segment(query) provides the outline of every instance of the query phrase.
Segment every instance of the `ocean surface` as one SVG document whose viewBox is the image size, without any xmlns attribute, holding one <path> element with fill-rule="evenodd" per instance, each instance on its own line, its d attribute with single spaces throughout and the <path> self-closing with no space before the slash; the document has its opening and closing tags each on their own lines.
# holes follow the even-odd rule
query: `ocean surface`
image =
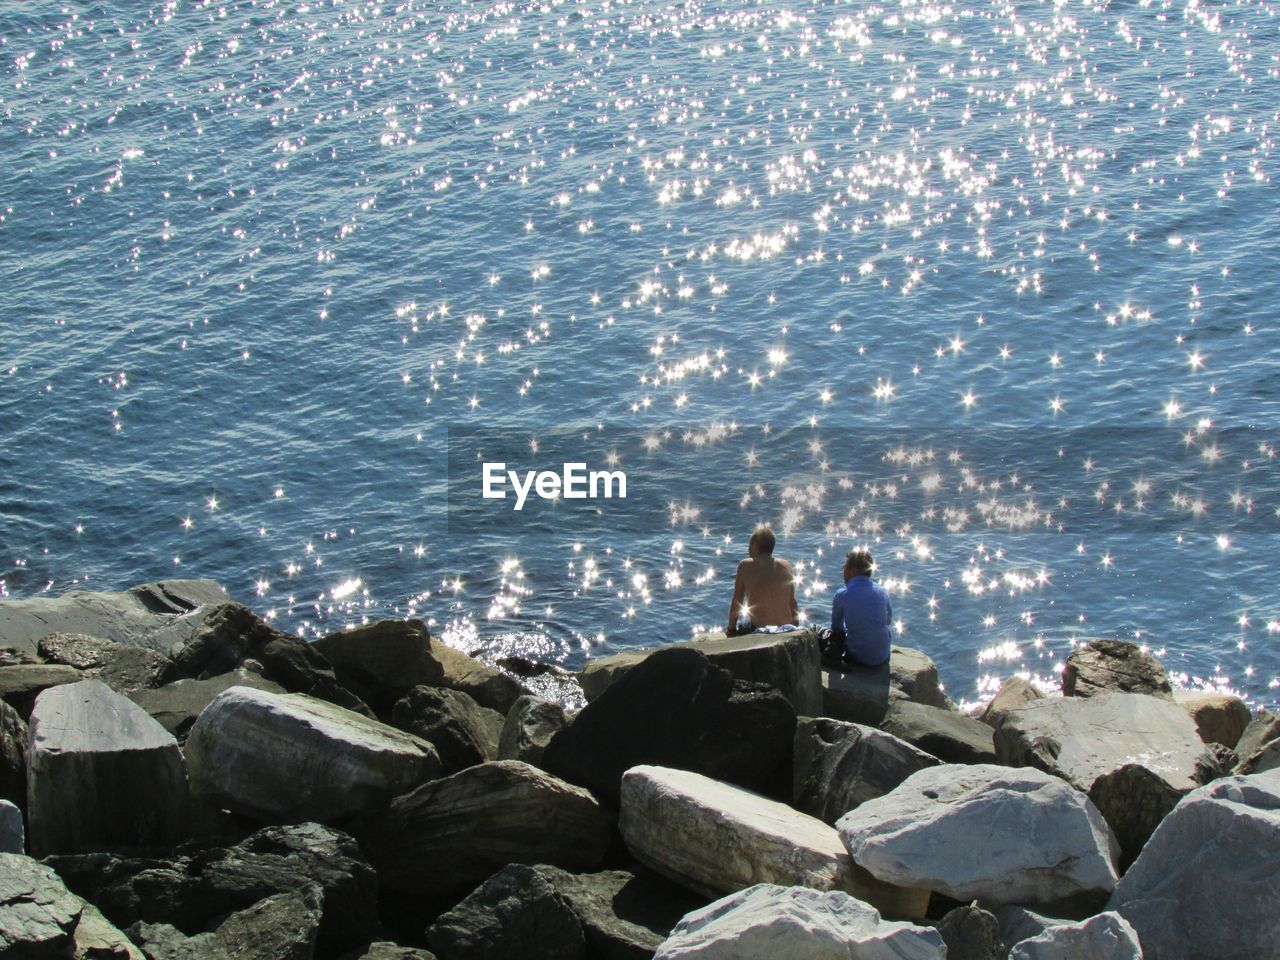
<svg viewBox="0 0 1280 960">
<path fill-rule="evenodd" d="M 16 598 L 175 577 L 211 577 L 282 628 L 311 638 L 371 618 L 415 615 L 454 646 L 578 667 L 588 657 L 724 626 L 736 564 L 756 523 L 773 525 L 809 619 L 824 620 L 846 550 L 869 545 L 892 595 L 900 641 L 930 653 L 956 701 L 977 702 L 1013 671 L 1052 687 L 1071 645 L 1097 635 L 1135 640 L 1160 655 L 1180 685 L 1238 691 L 1256 706 L 1280 700 L 1280 316 L 1280 198 L 1275 137 L 1280 126 L 1280 4 L 1265 2 L 451 2 L 77 2 L 4 4 L 0 12 L 0 595 Z M 565 463 L 626 475 L 627 497 L 549 498 L 483 497 L 484 463 L 561 474 Z"/>
</svg>

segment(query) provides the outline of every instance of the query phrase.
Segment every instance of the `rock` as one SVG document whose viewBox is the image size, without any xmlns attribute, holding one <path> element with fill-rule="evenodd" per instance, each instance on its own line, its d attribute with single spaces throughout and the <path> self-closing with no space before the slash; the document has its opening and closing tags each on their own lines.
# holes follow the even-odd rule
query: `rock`
<svg viewBox="0 0 1280 960">
<path fill-rule="evenodd" d="M 1272 740 L 1280 738 L 1280 716 L 1263 709 L 1248 725 L 1235 746 L 1236 751 L 1241 760 L 1246 760 Z"/>
<path fill-rule="evenodd" d="M 72 935 L 72 955 L 75 960 L 146 960 L 143 953 L 119 930 L 109 922 L 95 906 L 84 902 L 80 919 Z"/>
<path fill-rule="evenodd" d="M 1172 701 L 1172 688 L 1166 671 L 1157 659 L 1133 643 L 1107 638 L 1099 638 L 1086 642 L 1072 651 L 1062 672 L 1063 696 L 1085 698 L 1112 692 L 1143 694 Z"/>
<path fill-rule="evenodd" d="M 947 763 L 995 763 L 997 759 L 994 747 L 992 729 L 984 723 L 956 712 L 913 702 L 900 700 L 893 703 L 880 726 L 883 731 L 909 743 Z"/>
<path fill-rule="evenodd" d="M 83 910 L 82 900 L 70 893 L 53 870 L 28 857 L 0 852 L 0 957 L 22 960 L 39 960 L 43 958 L 64 958 L 71 955 L 73 934 Z"/>
<path fill-rule="evenodd" d="M 826 824 L 775 801 L 692 772 L 652 766 L 638 766 L 628 771 L 623 779 L 620 830 L 631 854 L 651 869 L 690 889 L 714 897 L 761 883 L 808 886 L 818 890 L 844 890 L 894 915 L 923 915 L 929 894 L 917 889 L 902 889 L 877 882 L 852 864 L 836 831 Z"/>
<path fill-rule="evenodd" d="M 1086 698 L 1054 698 L 1030 703 L 1001 715 L 994 734 L 1000 760 L 1013 766 L 1033 766 L 1063 778 L 1089 794 L 1121 841 L 1121 863 L 1131 860 L 1169 807 L 1169 801 L 1194 789 L 1202 779 L 1212 775 L 1217 763 L 1201 741 L 1189 714 L 1171 702 L 1139 694 L 1107 694 Z M 1138 772 L 1139 765 L 1153 776 Z M 1100 778 L 1110 778 L 1094 788 Z"/>
<path fill-rule="evenodd" d="M 684 915 L 704 905 L 705 899 L 686 891 L 642 867 L 636 871 L 614 870 L 588 874 L 573 874 L 559 868 L 541 865 L 533 868 L 547 881 L 572 909 L 582 926 L 588 954 L 594 960 L 649 960 L 671 930 Z"/>
<path fill-rule="evenodd" d="M 146 960 L 233 960 L 227 949 L 214 934 L 208 932 L 189 936 L 170 924 L 153 924 L 138 922 L 129 928 L 128 935 L 140 948 Z"/>
<path fill-rule="evenodd" d="M 73 668 L 61 665 L 23 664 L 0 668 L 0 700 L 12 707 L 24 721 L 29 718 L 36 699 L 45 690 L 60 685 L 74 683 L 82 679 L 81 673 Z"/>
<path fill-rule="evenodd" d="M 1013 947 L 1008 960 L 1078 960 L 1083 957 L 1092 960 L 1143 960 L 1143 951 L 1134 928 L 1117 913 L 1107 912 L 1093 916 L 1082 922 L 1054 926 L 1035 938 L 1025 940 Z"/>
<path fill-rule="evenodd" d="M 21 809 L 7 800 L 0 800 L 0 853 L 17 854 L 25 854 L 25 833 Z"/>
<path fill-rule="evenodd" d="M 499 741 L 497 758 L 519 760 L 540 766 L 546 748 L 552 737 L 567 725 L 568 721 L 564 709 L 557 703 L 531 696 L 522 696 L 513 705 L 506 717 Z"/>
<path fill-rule="evenodd" d="M 1036 770 L 1015 770 L 993 765 L 947 765 L 918 771 L 891 793 L 865 803 L 839 820 L 836 827 L 853 860 L 883 882 L 906 887 L 924 887 L 965 902 L 976 898 L 987 904 L 1040 904 L 1107 894 L 1116 886 L 1115 841 L 1103 819 L 1084 794 L 1055 777 Z"/>
<path fill-rule="evenodd" d="M 725 897 L 683 918 L 654 956 L 654 960 L 779 960 L 835 960 L 839 958 L 880 958 L 898 960 L 944 960 L 947 950 L 938 931 L 908 923 L 884 921 L 875 909 L 841 891 L 824 892 L 800 886 L 787 887 L 763 883 Z"/>
<path fill-rule="evenodd" d="M 996 908 L 995 915 L 999 923 L 1001 939 L 1005 945 L 1015 944 L 1036 937 L 1053 927 L 1072 922 L 1070 921 L 1046 916 L 1024 907 L 1016 905 L 1005 905 Z"/>
<path fill-rule="evenodd" d="M 1244 775 L 1266 772 L 1280 768 L 1280 738 L 1271 741 L 1255 752 L 1249 757 L 1241 761 L 1237 769 L 1238 773 Z"/>
<path fill-rule="evenodd" d="M 528 960 L 587 960 L 584 934 L 577 916 L 555 889 L 533 866 L 513 864 L 501 869 L 452 909 L 441 915 L 427 931 L 427 942 L 439 960 L 505 960 L 513 956 Z"/>
<path fill-rule="evenodd" d="M 275 693 L 285 693 L 284 688 L 241 666 L 230 672 L 203 680 L 189 679 L 178 680 L 156 689 L 139 689 L 127 695 L 181 742 L 184 742 L 191 727 L 198 716 L 218 694 L 234 686 L 243 686 Z"/>
<path fill-rule="evenodd" d="M 249 658 L 261 663 L 263 676 L 292 693 L 301 693 L 342 706 L 371 717 L 373 713 L 360 698 L 339 683 L 331 664 L 314 646 L 298 637 L 281 633 L 242 604 L 225 603 L 208 611 L 199 629 L 174 657 L 174 676 L 189 679 L 207 679 L 237 669 Z"/>
<path fill-rule="evenodd" d="M 1175 702 L 1191 715 L 1201 740 L 1206 743 L 1219 743 L 1234 749 L 1252 718 L 1249 708 L 1238 696 L 1213 692 L 1188 691 L 1179 689 L 1173 693 Z"/>
<path fill-rule="evenodd" d="M 23 664 L 39 664 L 43 662 L 39 657 L 35 655 L 34 650 L 30 650 L 6 645 L 0 645 L 0 667 Z"/>
<path fill-rule="evenodd" d="M 1031 702 L 1045 698 L 1045 694 L 1029 680 L 1013 675 L 1004 680 L 994 696 L 983 709 L 979 717 L 982 722 L 994 726 L 999 714 Z"/>
<path fill-rule="evenodd" d="M 98 592 L 72 591 L 58 597 L 0 601 L 0 642 L 34 653 L 40 640 L 51 632 L 84 634 L 171 655 L 199 629 L 204 614 L 211 605 L 226 603 L 230 599 L 220 586 L 209 580 L 167 580 L 138 586 L 122 592 Z"/>
<path fill-rule="evenodd" d="M 1250 960 L 1275 955 L 1277 929 L 1274 918 L 1280 915 L 1280 886 L 1274 881 L 1280 869 L 1280 770 L 1216 781 L 1185 796 L 1156 830 L 1113 894 L 1107 908 L 1119 912 L 1134 928 L 1150 960 L 1173 960 L 1212 957 L 1216 960 Z"/>
<path fill-rule="evenodd" d="M 466 693 L 482 706 L 496 711 L 505 717 L 516 700 L 529 693 L 518 681 L 499 670 L 450 647 L 443 643 L 433 643 L 432 655 L 440 663 L 442 670 L 440 685 Z"/>
<path fill-rule="evenodd" d="M 14 708 L 0 700 L 0 799 L 6 799 L 21 807 L 26 805 L 26 753 L 28 738 L 27 724 Z"/>
<path fill-rule="evenodd" d="M 430 742 L 440 756 L 442 771 L 446 775 L 496 757 L 503 721 L 501 714 L 479 706 L 469 695 L 453 689 L 419 686 L 410 690 L 406 696 L 395 704 L 392 714 L 392 723 L 398 728 Z"/>
<path fill-rule="evenodd" d="M 343 960 L 437 960 L 435 955 L 423 949 L 402 946 L 386 941 L 370 943 L 365 950 L 350 954 Z"/>
<path fill-rule="evenodd" d="M 186 749 L 193 795 L 256 819 L 279 822 L 332 821 L 384 808 L 392 799 L 437 776 L 441 766 L 435 749 L 423 740 L 330 703 L 300 694 L 278 694 L 237 685 L 216 696 L 190 729 Z"/>
<path fill-rule="evenodd" d="M 822 714 L 835 719 L 875 726 L 883 720 L 891 702 L 905 700 L 945 709 L 951 709 L 951 703 L 940 688 L 936 664 L 924 653 L 916 649 L 893 645 L 888 663 L 872 668 L 856 667 L 841 671 L 824 666 L 821 670 L 821 682 L 823 689 Z"/>
<path fill-rule="evenodd" d="M 323 893 L 317 885 L 310 885 L 292 891 L 275 895 L 229 917 L 215 930 L 215 936 L 226 948 L 229 955 L 237 960 L 313 960 L 323 907 Z"/>
<path fill-rule="evenodd" d="M 822 712 L 822 693 L 819 674 L 820 660 L 818 645 L 813 631 L 805 629 L 786 633 L 756 633 L 729 638 L 721 631 L 700 636 L 692 640 L 644 650 L 631 650 L 589 661 L 578 677 L 587 701 L 592 701 L 621 676 L 660 649 L 693 649 L 703 654 L 716 666 L 729 671 L 735 679 L 769 684 L 783 693 L 799 715 L 816 716 Z"/>
<path fill-rule="evenodd" d="M 549 771 L 588 788 L 616 806 L 623 772 L 634 766 L 647 763 L 697 771 L 711 777 L 779 796 L 789 796 L 795 717 L 791 704 L 771 686 L 738 681 L 694 649 L 660 649 L 617 680 L 578 714 L 570 725 L 552 737 L 542 760 Z"/>
<path fill-rule="evenodd" d="M 974 905 L 956 907 L 943 916 L 935 926 L 947 947 L 946 960 L 1005 960 L 1007 952 L 1001 939 L 999 923 L 993 914 Z"/>
<path fill-rule="evenodd" d="M 30 850 L 37 856 L 116 846 L 162 846 L 174 843 L 183 835 L 186 801 L 186 769 L 175 739 L 134 703 L 96 679 L 49 688 L 39 696 L 32 714 L 29 728 L 28 817 Z"/>
<path fill-rule="evenodd" d="M 378 621 L 326 636 L 315 641 L 313 645 L 332 665 L 340 682 L 357 693 L 377 711 L 387 711 L 416 686 L 434 686 L 440 683 L 444 674 L 443 664 L 434 656 L 435 648 L 426 625 L 420 619 Z"/>
<path fill-rule="evenodd" d="M 428 783 L 393 802 L 387 814 L 370 821 L 367 847 L 383 884 L 416 897 L 444 896 L 469 890 L 508 863 L 545 863 L 573 870 L 593 870 L 600 865 L 613 837 L 613 822 L 591 794 L 519 761 L 495 761 L 470 767 L 447 778 Z"/>
<path fill-rule="evenodd" d="M 938 759 L 906 742 L 872 727 L 824 718 L 800 718 L 797 723 L 795 744 L 793 806 L 832 825 L 841 816 L 866 801 L 888 793 L 917 771 L 941 763 Z"/>
<path fill-rule="evenodd" d="M 118 692 L 127 693 L 136 690 L 161 686 L 171 678 L 173 663 L 167 656 L 150 649 L 117 643 L 103 638 L 71 633 L 50 633 L 39 641 L 38 652 L 47 663 L 66 665 L 81 671 L 83 677 L 100 679 Z"/>
</svg>

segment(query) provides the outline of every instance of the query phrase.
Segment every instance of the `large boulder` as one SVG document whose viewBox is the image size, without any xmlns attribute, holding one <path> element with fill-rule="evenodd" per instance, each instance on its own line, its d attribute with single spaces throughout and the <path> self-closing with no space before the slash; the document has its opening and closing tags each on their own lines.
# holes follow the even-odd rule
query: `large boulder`
<svg viewBox="0 0 1280 960">
<path fill-rule="evenodd" d="M 161 846 L 175 843 L 184 833 L 186 805 L 186 768 L 176 740 L 138 706 L 97 679 L 47 689 L 38 699 L 32 713 L 29 731 L 28 803 L 29 847 L 36 856 L 118 846 Z"/>
<path fill-rule="evenodd" d="M 71 956 L 74 932 L 83 912 L 83 902 L 69 891 L 52 869 L 28 857 L 0 852 L 0 957 L 18 960 L 40 960 L 47 957 L 59 960 Z"/>
<path fill-rule="evenodd" d="M 917 771 L 941 763 L 937 758 L 892 735 L 868 726 L 823 718 L 799 718 L 796 728 L 793 791 L 793 806 L 830 824 L 864 802 L 888 793 Z"/>
<path fill-rule="evenodd" d="M 1108 693 L 1128 693 L 1143 694 L 1167 700 L 1173 699 L 1171 682 L 1163 666 L 1156 658 L 1134 643 L 1108 638 L 1099 638 L 1084 642 L 1070 653 L 1062 674 L 1063 696 L 1085 698 Z"/>
<path fill-rule="evenodd" d="M 691 770 L 777 796 L 788 796 L 796 714 L 789 701 L 773 687 L 737 680 L 694 649 L 660 649 L 622 676 L 578 714 L 571 724 L 552 738 L 542 759 L 545 768 L 617 805 L 623 772 L 638 764 L 652 764 Z"/>
<path fill-rule="evenodd" d="M 994 726 L 1000 714 L 1028 703 L 1045 698 L 1045 694 L 1031 681 L 1016 675 L 1012 675 L 1003 681 L 995 694 L 982 710 L 978 718 L 983 722 Z"/>
<path fill-rule="evenodd" d="M 1174 691 L 1174 701 L 1192 717 L 1200 737 L 1205 744 L 1218 743 L 1230 748 L 1235 748 L 1252 718 L 1249 708 L 1239 697 L 1229 694 L 1201 691 L 1179 690 Z"/>
<path fill-rule="evenodd" d="M 1275 955 L 1277 939 L 1276 917 L 1280 915 L 1280 886 L 1275 879 L 1280 870 L 1280 770 L 1216 781 L 1187 795 L 1161 823 L 1114 892 L 1107 908 L 1121 914 L 1136 930 L 1148 960 L 1198 960 L 1209 956 L 1219 960 L 1250 960 Z"/>
<path fill-rule="evenodd" d="M 506 863 L 549 864 L 577 871 L 599 868 L 613 836 L 613 821 L 590 793 L 519 761 L 495 761 L 470 767 L 449 777 L 426 784 L 394 801 L 386 814 L 369 821 L 367 845 L 382 882 L 394 889 L 417 897 L 444 896 L 468 891 Z"/>
<path fill-rule="evenodd" d="M 820 890 L 844 890 L 895 916 L 922 915 L 927 904 L 927 892 L 879 883 L 853 864 L 833 827 L 765 797 L 688 771 L 640 765 L 628 771 L 623 780 L 620 831 L 633 857 L 657 872 L 694 891 L 713 897 L 761 883 L 805 886 Z"/>
<path fill-rule="evenodd" d="M 313 960 L 323 909 L 324 893 L 317 885 L 312 884 L 284 893 L 276 894 L 233 914 L 221 923 L 213 933 L 234 960 Z"/>
<path fill-rule="evenodd" d="M 21 810 L 14 804 L 6 800 L 0 800 L 0 853 L 25 854 L 25 829 Z"/>
<path fill-rule="evenodd" d="M 189 733 L 186 748 L 193 796 L 250 817 L 271 822 L 334 821 L 385 807 L 394 798 L 439 775 L 440 759 L 431 744 L 404 732 L 328 702 L 300 694 L 279 694 L 237 685 L 221 693 L 202 712 Z"/>
<path fill-rule="evenodd" d="M 225 945 L 210 931 L 189 936 L 171 924 L 138 922 L 129 927 L 128 934 L 131 940 L 139 946 L 146 960 L 233 960 Z"/>
<path fill-rule="evenodd" d="M 1216 761 L 1203 744 L 1188 713 L 1170 701 L 1139 694 L 1108 694 L 1085 698 L 1053 698 L 1030 703 L 1001 715 L 994 734 L 1000 761 L 1015 766 L 1032 766 L 1063 778 L 1089 795 L 1115 832 L 1120 843 L 1122 865 L 1131 861 L 1152 831 L 1177 800 L 1216 772 Z"/>
<path fill-rule="evenodd" d="M 6 799 L 20 806 L 26 806 L 26 753 L 28 738 L 27 724 L 14 708 L 0 700 L 0 799 Z"/>
<path fill-rule="evenodd" d="M 1115 842 L 1104 820 L 1085 795 L 1058 778 L 1036 770 L 1015 770 L 992 765 L 947 765 L 918 771 L 890 794 L 865 803 L 839 820 L 836 828 L 855 862 L 884 882 L 906 887 L 924 887 L 963 901 L 978 899 L 987 904 L 1041 904 L 1088 898 L 1103 899 L 1116 886 Z"/>
<path fill-rule="evenodd" d="M 81 671 L 83 677 L 100 679 L 118 692 L 127 693 L 135 690 L 160 686 L 172 678 L 173 664 L 169 657 L 152 649 L 119 643 L 103 638 L 80 634 L 55 632 L 43 637 L 38 644 L 39 655 L 46 663 L 66 665 Z"/>
<path fill-rule="evenodd" d="M 76 960 L 148 960 L 145 956 L 128 937 L 108 921 L 104 915 L 92 904 L 85 902 L 78 922 L 72 936 L 72 957 Z"/>
<path fill-rule="evenodd" d="M 325 636 L 315 641 L 313 645 L 332 665 L 340 681 L 380 712 L 388 710 L 411 690 L 420 685 L 432 686 L 440 683 L 444 673 L 443 664 L 434 656 L 435 648 L 426 625 L 418 619 L 377 621 Z"/>
<path fill-rule="evenodd" d="M 892 704 L 880 726 L 882 730 L 947 763 L 994 763 L 997 759 L 993 741 L 992 727 L 957 712 L 915 702 L 900 700 Z"/>
<path fill-rule="evenodd" d="M 935 925 L 947 947 L 946 960 L 1006 960 L 1007 951 L 1001 938 L 999 923 L 995 915 L 973 904 L 958 906 L 947 912 Z"/>
<path fill-rule="evenodd" d="M 0 700 L 15 710 L 22 719 L 26 720 L 30 715 L 36 700 L 43 691 L 59 685 L 74 683 L 82 679 L 82 674 L 74 668 L 63 665 L 29 664 L 0 667 Z"/>
<path fill-rule="evenodd" d="M 517 680 L 508 674 L 441 642 L 432 644 L 432 656 L 440 664 L 442 671 L 439 685 L 467 693 L 480 705 L 496 711 L 505 717 L 517 700 L 530 692 Z"/>
<path fill-rule="evenodd" d="M 425 949 L 398 945 L 389 941 L 372 942 L 363 950 L 348 955 L 344 960 L 437 960 L 436 956 Z"/>
<path fill-rule="evenodd" d="M 999 924 L 1001 939 L 1006 946 L 1016 944 L 1039 936 L 1051 928 L 1072 922 L 1073 921 L 1048 916 L 1023 906 L 1010 904 L 995 908 L 995 915 Z"/>
<path fill-rule="evenodd" d="M 1241 760 L 1236 770 L 1237 773 L 1244 775 L 1264 772 L 1275 769 L 1280 768 L 1280 738 L 1269 742 L 1250 756 Z"/>
<path fill-rule="evenodd" d="M 1143 960 L 1144 953 L 1135 930 L 1123 917 L 1114 912 L 1104 912 L 1081 922 L 1054 926 L 1038 936 L 1015 945 L 1009 954 L 1009 960 L 1079 960 L 1084 957 L 1093 960 Z"/>
<path fill-rule="evenodd" d="M 497 759 L 521 760 L 540 767 L 546 748 L 553 736 L 565 727 L 569 722 L 564 709 L 560 704 L 532 696 L 522 696 L 514 704 L 506 716 L 499 740 Z"/>
<path fill-rule="evenodd" d="M 594 700 L 616 680 L 659 649 L 684 648 L 699 651 L 718 667 L 728 670 L 736 679 L 769 684 L 783 693 L 799 715 L 813 716 L 822 713 L 822 692 L 819 673 L 820 655 L 816 638 L 812 630 L 798 630 L 786 633 L 755 633 L 728 638 L 722 631 L 699 636 L 691 640 L 652 649 L 626 651 L 590 661 L 578 676 L 587 701 Z"/>
<path fill-rule="evenodd" d="M 938 931 L 904 922 L 883 921 L 877 910 L 841 891 L 821 891 L 799 886 L 783 886 L 764 883 L 732 894 L 684 917 L 656 953 L 653 960 L 775 960 L 784 956 L 789 960 L 829 960 L 861 958 L 891 960 L 945 960 L 948 953 Z"/>
<path fill-rule="evenodd" d="M 285 693 L 284 688 L 251 670 L 241 667 L 226 673 L 203 680 L 185 679 L 175 681 L 158 688 L 134 690 L 127 695 L 146 711 L 182 743 L 199 714 L 221 693 L 234 686 L 249 687 L 275 693 Z"/>
<path fill-rule="evenodd" d="M 469 695 L 457 690 L 424 686 L 418 686 L 411 689 L 393 708 L 391 721 L 396 727 L 430 742 L 440 756 L 443 774 L 450 774 L 469 766 L 495 759 L 504 719 L 498 712 L 479 706 Z"/>
<path fill-rule="evenodd" d="M 822 715 L 841 720 L 875 726 L 883 720 L 892 702 L 904 700 L 949 710 L 953 706 L 940 687 L 936 663 L 919 649 L 892 645 L 889 660 L 876 667 L 822 668 L 820 680 L 822 687 Z"/>
<path fill-rule="evenodd" d="M 511 864 L 499 870 L 455 907 L 439 916 L 427 932 L 427 942 L 439 960 L 507 960 L 512 956 L 524 960 L 586 960 L 588 954 L 583 930 L 577 915 L 555 888 L 534 866 Z"/>
<path fill-rule="evenodd" d="M 1240 760 L 1246 760 L 1273 740 L 1280 739 L 1280 715 L 1268 711 L 1262 710 L 1253 718 L 1245 729 L 1234 748 Z"/>
<path fill-rule="evenodd" d="M 227 602 L 230 598 L 218 584 L 207 580 L 168 580 L 136 586 L 123 592 L 72 591 L 58 597 L 0 601 L 0 643 L 35 652 L 39 641 L 51 632 L 86 634 L 129 645 L 145 647 L 170 656 L 199 630 L 204 614 L 214 605 Z"/>
</svg>

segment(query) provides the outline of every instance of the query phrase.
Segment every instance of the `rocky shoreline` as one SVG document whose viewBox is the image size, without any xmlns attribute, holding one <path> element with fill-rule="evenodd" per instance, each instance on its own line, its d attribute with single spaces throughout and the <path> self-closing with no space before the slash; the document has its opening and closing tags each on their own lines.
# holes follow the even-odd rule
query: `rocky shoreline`
<svg viewBox="0 0 1280 960">
<path fill-rule="evenodd" d="M 1064 671 L 1062 697 L 1049 697 L 1013 676 L 979 715 L 963 715 L 945 696 L 930 658 L 898 646 L 884 668 L 843 672 L 823 667 L 811 633 L 706 638 L 594 660 L 575 678 L 588 704 L 573 713 L 529 688 L 536 664 L 489 665 L 439 643 L 420 621 L 380 621 L 308 642 L 283 634 L 208 581 L 165 581 L 126 591 L 0 602 L 0 958 L 280 960 L 762 958 L 1117 958 L 1259 960 L 1280 954 L 1280 716 L 1252 713 L 1235 697 L 1174 691 L 1160 663 L 1131 644 L 1099 638 L 1075 649 Z"/>
</svg>

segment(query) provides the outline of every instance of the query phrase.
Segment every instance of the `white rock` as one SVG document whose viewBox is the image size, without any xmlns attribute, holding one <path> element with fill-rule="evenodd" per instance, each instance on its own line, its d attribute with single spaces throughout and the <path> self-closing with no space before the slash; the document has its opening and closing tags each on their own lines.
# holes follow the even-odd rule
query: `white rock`
<svg viewBox="0 0 1280 960">
<path fill-rule="evenodd" d="M 887 795 L 866 802 L 840 819 L 836 826 L 854 861 L 880 880 L 900 886 L 928 888 L 963 901 L 979 898 L 986 904 L 1052 902 L 1085 892 L 1110 892 L 1116 884 L 1115 841 L 1104 820 L 1086 796 L 1058 778 L 1036 770 L 1018 770 L 992 765 L 946 765 L 918 771 Z"/>
<path fill-rule="evenodd" d="M 1147 957 L 1153 960 L 1254 960 L 1276 956 L 1280 937 L 1280 803 L 1280 769 L 1259 774 L 1222 779 L 1186 795 L 1160 825 L 1113 893 L 1108 908 L 1120 913 L 1137 930 Z"/>
<path fill-rule="evenodd" d="M 878 882 L 854 866 L 834 829 L 819 820 L 741 788 L 686 771 L 643 765 L 628 770 L 622 781 L 620 829 L 627 846 L 637 860 L 689 888 L 715 897 L 760 883 L 807 886 L 819 890 L 843 889 L 894 916 L 922 916 L 929 896 L 926 891 L 904 890 Z"/>
<path fill-rule="evenodd" d="M 23 820 L 21 812 L 14 804 L 6 800 L 0 800 L 0 853 L 25 854 L 25 837 Z"/>
<path fill-rule="evenodd" d="M 301 694 L 281 694 L 236 685 L 218 695 L 201 713 L 189 733 L 186 750 L 193 795 L 247 815 L 276 822 L 329 821 L 383 805 L 438 775 L 441 764 L 434 748 L 426 741 L 336 705 Z"/>
<path fill-rule="evenodd" d="M 804 960 L 945 960 L 947 949 L 936 929 L 883 920 L 875 909 L 841 891 L 822 892 L 804 887 L 761 884 L 730 895 L 684 917 L 654 955 L 654 960 Z"/>
<path fill-rule="evenodd" d="M 1125 919 L 1115 912 L 1105 912 L 1082 922 L 1051 927 L 1039 936 L 1023 941 L 1012 948 L 1008 960 L 1136 960 L 1143 960 L 1143 952 L 1136 931 Z"/>
</svg>

